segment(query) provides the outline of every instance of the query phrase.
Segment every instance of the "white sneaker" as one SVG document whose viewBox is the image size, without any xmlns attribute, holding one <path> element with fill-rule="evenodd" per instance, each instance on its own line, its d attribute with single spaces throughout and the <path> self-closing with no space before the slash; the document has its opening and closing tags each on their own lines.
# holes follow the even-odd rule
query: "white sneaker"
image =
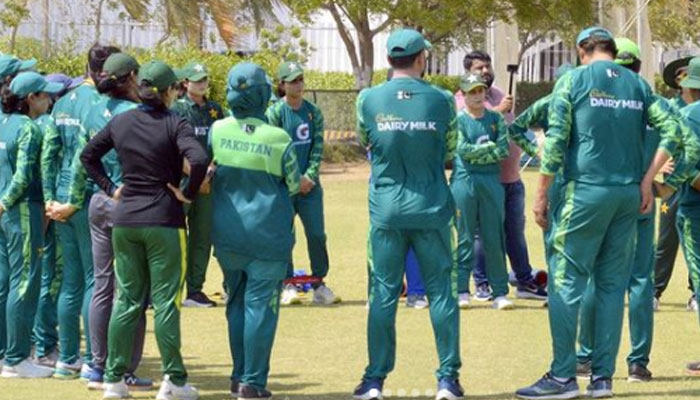
<svg viewBox="0 0 700 400">
<path fill-rule="evenodd" d="M 469 293 L 465 292 L 466 293 L 459 293 L 458 302 L 459 308 L 464 309 L 468 308 L 470 306 L 471 302 L 471 298 Z"/>
<path fill-rule="evenodd" d="M 492 308 L 500 310 L 509 310 L 514 308 L 514 304 L 504 296 L 499 296 L 494 299 L 492 306 Z"/>
<path fill-rule="evenodd" d="M 653 311 L 658 312 L 660 308 L 660 300 L 658 298 L 654 297 L 653 304 Z"/>
<path fill-rule="evenodd" d="M 38 365 L 50 368 L 55 368 L 57 362 L 59 357 L 58 351 L 59 350 L 55 349 L 44 357 L 34 358 L 33 362 Z"/>
<path fill-rule="evenodd" d="M 53 374 L 53 369 L 37 365 L 33 363 L 27 358 L 18 364 L 13 366 L 4 365 L 0 377 L 7 378 L 50 378 Z"/>
<path fill-rule="evenodd" d="M 694 295 L 692 296 L 691 296 L 687 304 L 687 310 L 690 311 L 697 311 L 698 309 L 698 305 L 697 300 Z"/>
<path fill-rule="evenodd" d="M 313 300 L 312 300 L 314 304 L 327 305 L 338 303 L 342 300 L 334 294 L 331 289 L 330 289 L 324 284 L 322 284 L 315 289 L 314 288 L 313 296 Z"/>
<path fill-rule="evenodd" d="M 160 387 L 156 400 L 194 400 L 198 399 L 198 392 L 196 388 L 186 383 L 185 385 L 181 386 L 176 385 L 171 382 L 168 375 L 165 375 Z"/>
<path fill-rule="evenodd" d="M 129 397 L 129 391 L 124 379 L 122 378 L 119 382 L 115 383 L 103 383 L 103 399 L 121 399 Z"/>
<path fill-rule="evenodd" d="M 287 305 L 300 304 L 301 300 L 298 294 L 298 290 L 295 285 L 285 285 L 282 292 L 280 301 L 281 305 Z"/>
</svg>

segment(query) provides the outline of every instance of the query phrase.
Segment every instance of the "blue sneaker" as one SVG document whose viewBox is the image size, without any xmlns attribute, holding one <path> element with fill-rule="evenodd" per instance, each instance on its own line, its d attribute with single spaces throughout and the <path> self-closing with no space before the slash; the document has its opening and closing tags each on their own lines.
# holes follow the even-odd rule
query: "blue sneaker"
<svg viewBox="0 0 700 400">
<path fill-rule="evenodd" d="M 592 379 L 591 383 L 587 387 L 586 392 L 586 396 L 594 398 L 608 398 L 613 397 L 612 386 L 612 380 L 607 377 L 599 377 L 594 380 Z"/>
<path fill-rule="evenodd" d="M 125 382 L 129 389 L 129 391 L 148 391 L 153 389 L 153 380 L 146 378 L 140 378 L 133 374 L 125 374 L 124 377 Z"/>
<path fill-rule="evenodd" d="M 478 285 L 477 284 L 475 292 L 474 299 L 478 301 L 488 301 L 492 300 L 492 293 L 488 283 L 483 283 Z"/>
<path fill-rule="evenodd" d="M 97 367 L 92 367 L 92 373 L 89 379 L 87 386 L 88 390 L 102 390 L 104 381 L 103 380 L 104 370 Z"/>
<path fill-rule="evenodd" d="M 383 380 L 375 379 L 363 379 L 361 383 L 355 389 L 353 394 L 353 398 L 357 400 L 379 400 L 383 398 L 382 396 Z"/>
<path fill-rule="evenodd" d="M 460 384 L 458 379 L 440 379 L 438 383 L 438 388 L 436 398 L 436 400 L 459 400 L 464 398 L 464 391 Z"/>
<path fill-rule="evenodd" d="M 534 384 L 528 387 L 520 389 L 516 391 L 516 397 L 523 399 L 571 399 L 579 397 L 579 388 L 575 378 L 570 378 L 566 383 L 561 383 L 553 378 L 548 372 L 539 380 Z"/>
<path fill-rule="evenodd" d="M 88 382 L 90 378 L 92 375 L 93 367 L 91 363 L 83 363 L 83 364 L 80 371 L 80 379 L 83 381 Z"/>
</svg>

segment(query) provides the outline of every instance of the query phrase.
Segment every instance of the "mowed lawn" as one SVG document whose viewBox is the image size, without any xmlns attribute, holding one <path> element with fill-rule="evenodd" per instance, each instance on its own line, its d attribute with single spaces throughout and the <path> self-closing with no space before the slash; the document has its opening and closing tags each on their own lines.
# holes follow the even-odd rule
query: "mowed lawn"
<svg viewBox="0 0 700 400">
<path fill-rule="evenodd" d="M 344 299 L 340 305 L 326 307 L 309 306 L 310 294 L 304 305 L 282 309 L 272 360 L 269 388 L 277 399 L 302 400 L 327 400 L 350 399 L 352 390 L 361 378 L 366 362 L 366 241 L 368 224 L 367 197 L 368 166 L 328 168 L 322 178 L 324 183 L 326 222 L 331 268 L 327 283 Z M 547 312 L 538 301 L 516 301 L 516 310 L 497 311 L 482 303 L 461 312 L 461 351 L 463 364 L 461 380 L 469 399 L 511 399 L 516 389 L 533 382 L 548 370 L 551 354 Z M 700 397 L 700 379 L 684 375 L 684 363 L 700 357 L 700 330 L 697 314 L 686 311 L 685 306 L 689 293 L 686 288 L 687 271 L 683 258 L 679 256 L 674 277 L 656 316 L 655 338 L 650 367 L 654 375 L 653 383 L 627 384 L 626 354 L 629 348 L 628 330 L 625 326 L 614 386 L 616 396 L 631 399 L 695 399 Z M 191 383 L 199 388 L 201 398 L 208 400 L 229 399 L 229 377 L 232 365 L 229 351 L 224 306 L 211 309 L 183 309 L 182 322 L 183 352 Z M 398 350 L 395 370 L 384 383 L 388 397 L 396 399 L 433 398 L 437 360 L 428 310 L 407 309 L 402 300 L 397 317 Z M 101 398 L 101 392 L 88 392 L 80 381 L 36 380 L 17 381 L 0 380 L 0 399 L 76 400 Z M 530 210 L 536 175 L 533 170 L 524 174 L 527 191 L 527 235 L 532 266 L 544 268 L 541 230 L 533 223 Z M 138 374 L 160 380 L 160 360 L 153 334 L 152 311 L 149 311 L 148 334 L 144 359 Z M 210 295 L 221 291 L 221 274 L 217 262 L 212 259 L 205 289 Z M 309 266 L 301 224 L 297 224 L 299 234 L 295 252 L 296 268 Z M 135 398 L 155 398 L 155 392 L 134 393 Z M 587 382 L 579 381 L 583 389 Z"/>
</svg>

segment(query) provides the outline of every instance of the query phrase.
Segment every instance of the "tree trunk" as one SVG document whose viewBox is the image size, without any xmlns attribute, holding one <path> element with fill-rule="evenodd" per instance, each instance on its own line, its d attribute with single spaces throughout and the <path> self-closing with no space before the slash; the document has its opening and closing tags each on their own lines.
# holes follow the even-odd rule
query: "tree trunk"
<svg viewBox="0 0 700 400">
<path fill-rule="evenodd" d="M 95 40 L 96 42 L 100 42 L 101 36 L 101 21 L 102 9 L 104 1 L 105 0 L 99 0 L 96 12 L 96 17 L 95 36 Z"/>
<path fill-rule="evenodd" d="M 16 42 L 16 38 L 19 26 L 19 24 L 16 24 L 18 25 L 12 27 L 10 41 L 10 54 L 14 54 L 15 50 Z"/>
<path fill-rule="evenodd" d="M 43 20 L 42 34 L 43 40 L 43 57 L 48 58 L 50 49 L 50 11 L 49 0 L 43 0 L 42 4 Z"/>
<path fill-rule="evenodd" d="M 356 83 L 356 87 L 359 89 L 371 86 L 372 83 L 374 63 L 373 35 L 368 26 L 364 29 L 357 31 L 359 45 L 360 59 L 361 62 L 360 81 Z"/>
</svg>

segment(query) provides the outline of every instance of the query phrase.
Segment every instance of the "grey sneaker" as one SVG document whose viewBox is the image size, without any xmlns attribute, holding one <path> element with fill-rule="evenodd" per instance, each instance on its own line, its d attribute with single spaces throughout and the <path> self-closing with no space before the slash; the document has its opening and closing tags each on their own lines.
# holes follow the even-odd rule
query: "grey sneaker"
<svg viewBox="0 0 700 400">
<path fill-rule="evenodd" d="M 571 399 L 579 397 L 580 394 L 578 385 L 575 378 L 571 378 L 563 383 L 556 380 L 552 377 L 550 373 L 547 373 L 539 380 L 534 384 L 528 387 L 520 389 L 516 391 L 516 397 L 523 399 Z"/>
<path fill-rule="evenodd" d="M 426 299 L 425 295 L 408 295 L 407 298 L 406 302 L 406 306 L 410 308 L 421 309 L 427 308 L 429 305 Z"/>
<path fill-rule="evenodd" d="M 686 367 L 686 372 L 691 375 L 693 375 L 700 376 L 700 361 L 696 362 L 692 362 L 687 364 Z"/>
<path fill-rule="evenodd" d="M 612 380 L 607 377 L 600 377 L 592 381 L 587 387 L 586 396 L 594 398 L 608 398 L 613 397 L 612 386 Z"/>
<path fill-rule="evenodd" d="M 652 373 L 644 366 L 640 364 L 631 364 L 628 369 L 628 382 L 648 382 L 652 380 Z"/>
</svg>

